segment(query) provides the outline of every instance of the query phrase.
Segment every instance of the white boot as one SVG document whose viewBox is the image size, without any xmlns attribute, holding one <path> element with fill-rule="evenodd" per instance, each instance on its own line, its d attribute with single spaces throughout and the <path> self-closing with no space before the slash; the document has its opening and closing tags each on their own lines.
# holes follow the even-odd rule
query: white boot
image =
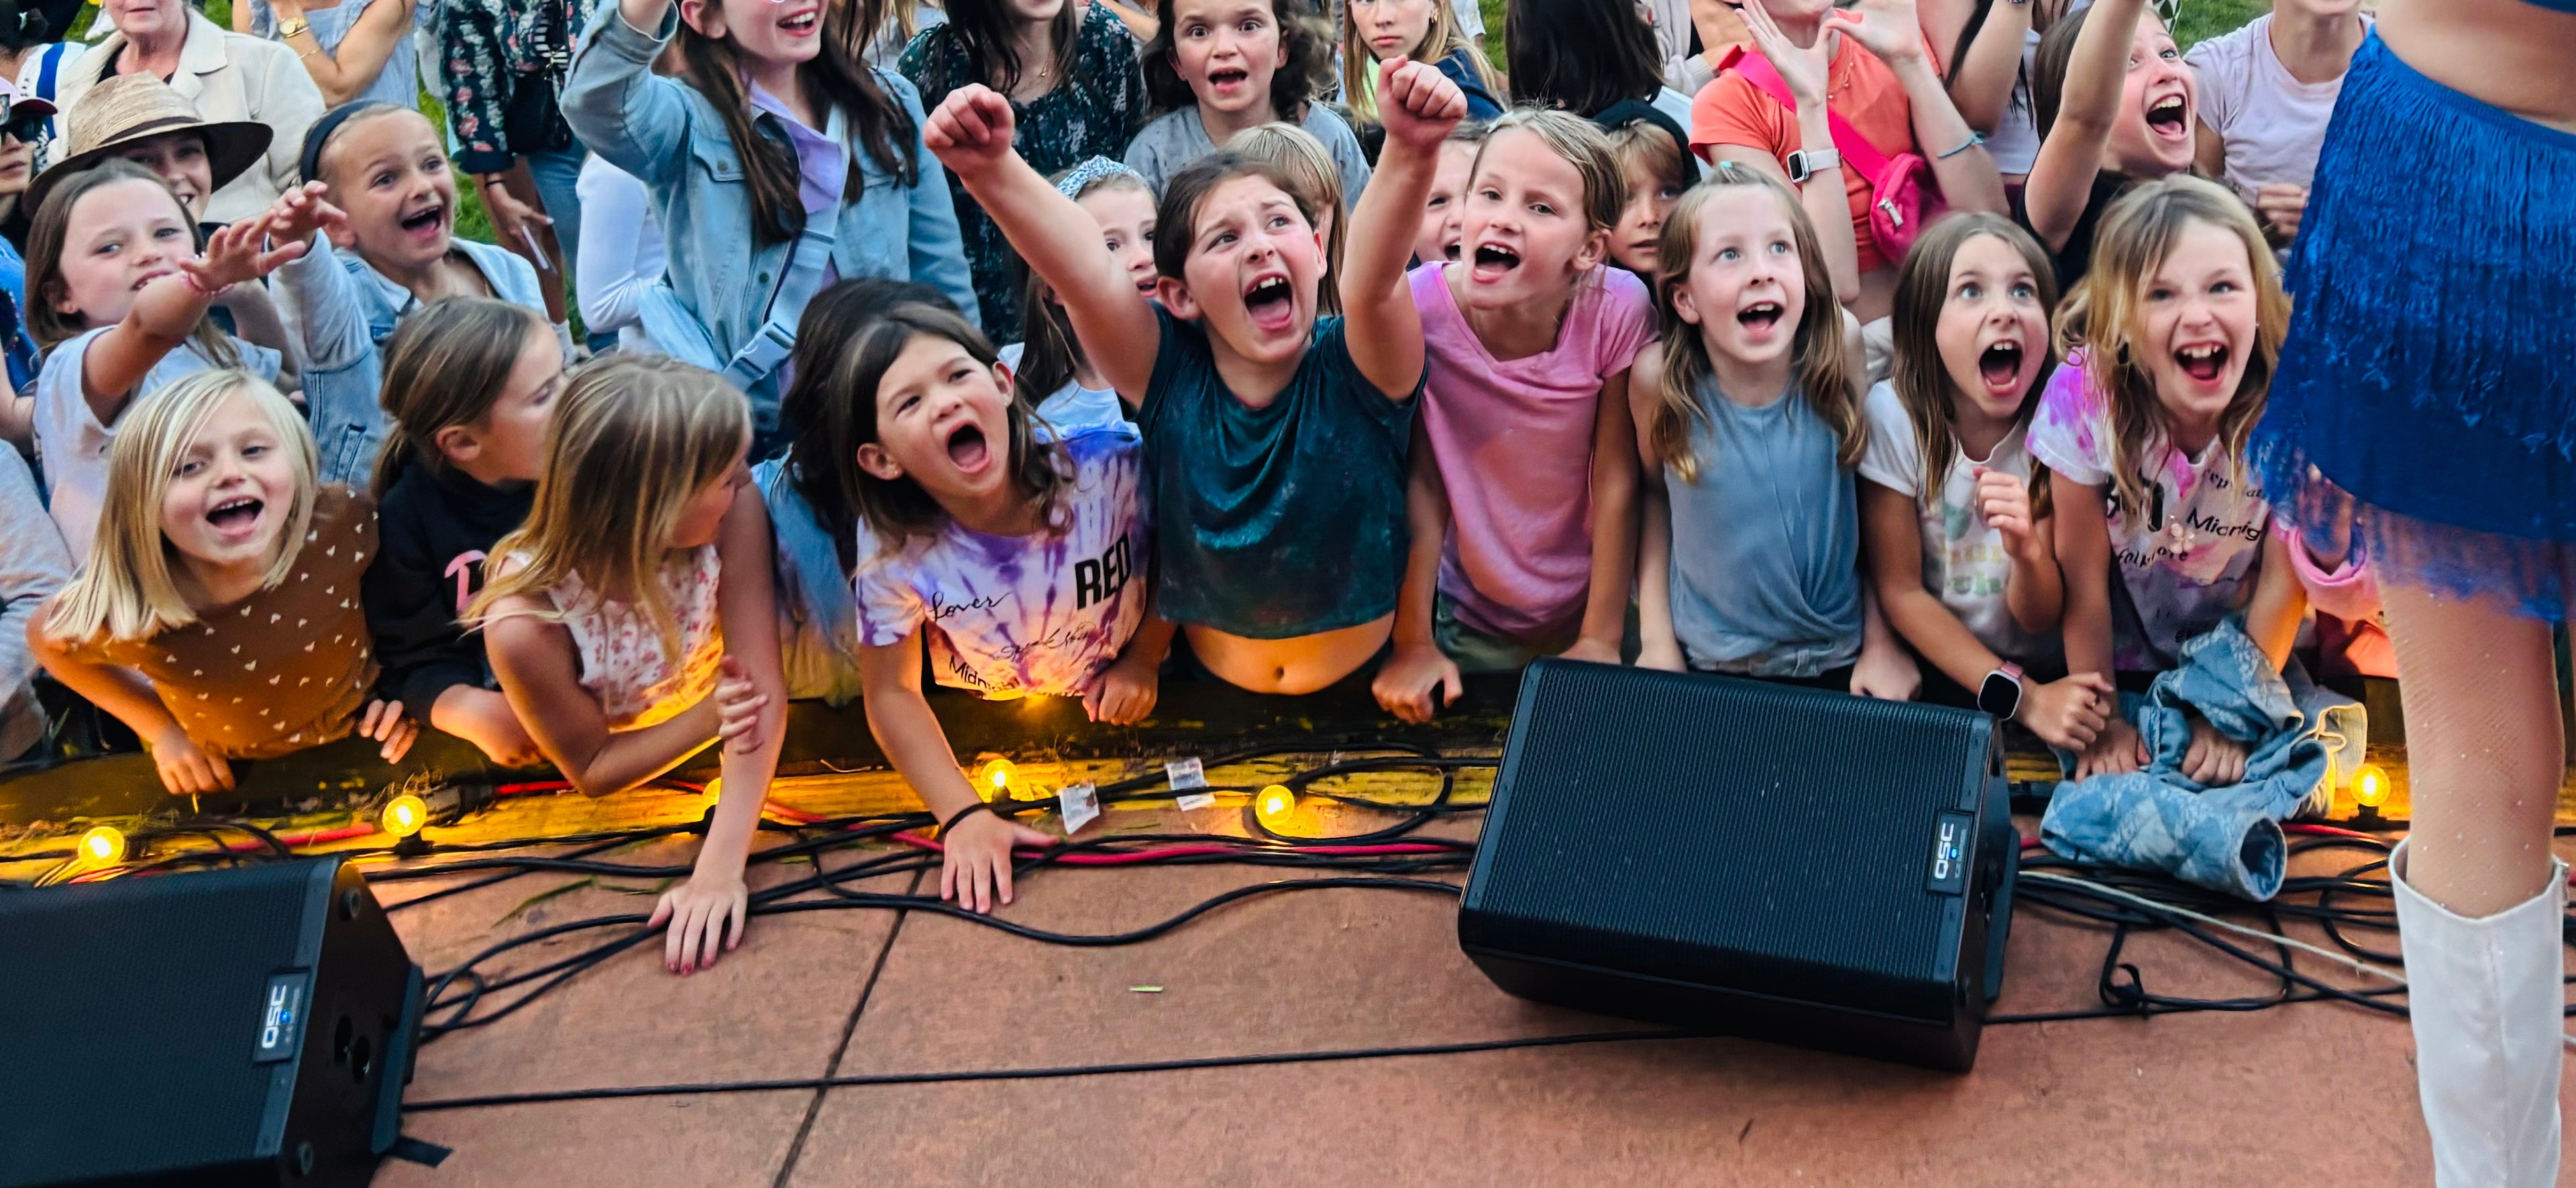
<svg viewBox="0 0 2576 1188">
<path fill-rule="evenodd" d="M 2559 1093 L 2565 1025 L 2563 923 L 2568 865 L 2555 861 L 2548 885 L 2534 898 L 2483 919 L 2466 919 L 2428 900 L 2404 880 L 2408 848 L 2402 842 L 2390 856 L 2391 878 L 2409 989 L 2420 1098 L 2431 1139 L 2438 1188 L 2553 1188 L 2560 1159 Z"/>
</svg>

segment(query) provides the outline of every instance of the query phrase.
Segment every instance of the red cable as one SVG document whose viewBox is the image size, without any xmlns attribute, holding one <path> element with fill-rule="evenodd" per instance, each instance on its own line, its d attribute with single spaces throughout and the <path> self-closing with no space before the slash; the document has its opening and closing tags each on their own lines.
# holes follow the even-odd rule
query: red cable
<svg viewBox="0 0 2576 1188">
<path fill-rule="evenodd" d="M 1125 865 L 1183 856 L 1239 854 L 1268 848 L 1199 843 L 1168 846 L 1149 850 L 1111 853 L 1088 852 L 1064 854 L 1054 860 L 1060 863 L 1082 865 Z M 1370 856 L 1454 853 L 1449 847 L 1412 843 L 1389 843 L 1372 845 L 1280 847 L 1275 852 L 1345 856 Z M 943 854 L 945 848 L 940 842 L 912 833 L 894 834 L 895 840 Z M 1021 846 L 1020 849 L 1036 851 L 1036 847 Z"/>
</svg>

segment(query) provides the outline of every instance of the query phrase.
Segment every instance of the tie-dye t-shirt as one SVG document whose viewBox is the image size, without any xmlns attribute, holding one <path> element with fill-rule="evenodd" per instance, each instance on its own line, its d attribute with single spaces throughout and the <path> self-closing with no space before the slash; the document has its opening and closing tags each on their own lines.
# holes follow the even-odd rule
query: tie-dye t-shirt
<svg viewBox="0 0 2576 1188">
<path fill-rule="evenodd" d="M 2023 632 L 2012 616 L 2005 596 L 2013 565 L 2000 531 L 1986 522 L 1976 503 L 1977 473 L 1989 469 L 2027 481 L 2034 467 L 2023 429 L 2011 430 L 1982 461 L 1957 450 L 1938 489 L 1923 493 L 1924 473 L 1913 419 L 1891 383 L 1881 382 L 1869 390 L 1864 409 L 1869 441 L 1858 469 L 1860 477 L 1915 500 L 1919 509 L 1923 583 L 1985 645 L 2000 656 L 2026 664 L 2051 658 L 2060 650 L 2057 639 Z"/>
<path fill-rule="evenodd" d="M 2121 581 L 2113 587 L 2115 666 L 2124 671 L 2162 671 L 2176 665 L 2180 643 L 2212 628 L 2247 603 L 2270 522 L 2269 507 L 2257 475 L 2214 440 L 2197 459 L 2158 441 L 2138 454 L 2149 473 L 2140 475 L 2148 507 L 2124 507 L 2113 482 L 2114 434 L 2106 398 L 2086 376 L 2080 353 L 2058 369 L 2046 388 L 2029 434 L 2029 450 L 2039 461 L 2076 482 L 2103 488 L 2108 508 L 2110 542 Z"/>
<path fill-rule="evenodd" d="M 856 582 L 861 644 L 881 647 L 897 643 L 926 623 L 936 682 L 998 700 L 1033 694 L 1080 696 L 1118 655 L 1141 622 L 1147 599 L 1146 574 L 1151 528 L 1142 491 L 1142 443 L 1134 428 L 1089 426 L 1066 430 L 1059 440 L 1072 476 L 1061 492 L 1058 530 L 1022 537 L 985 535 L 948 522 L 935 537 L 913 537 L 896 550 L 862 563 Z"/>
</svg>

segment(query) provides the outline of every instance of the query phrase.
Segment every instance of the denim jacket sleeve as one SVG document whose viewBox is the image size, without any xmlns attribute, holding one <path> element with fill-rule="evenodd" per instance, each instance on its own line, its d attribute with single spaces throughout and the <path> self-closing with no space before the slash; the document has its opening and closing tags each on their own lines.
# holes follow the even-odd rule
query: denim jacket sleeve
<svg viewBox="0 0 2576 1188">
<path fill-rule="evenodd" d="M 627 24 L 616 4 L 602 4 L 574 58 L 561 97 L 563 116 L 581 141 L 593 152 L 649 185 L 676 185 L 689 160 L 690 114 L 682 83 L 652 74 L 651 65 L 677 30 L 677 8 L 666 10 L 661 26 L 651 34 Z"/>
<path fill-rule="evenodd" d="M 900 102 L 915 131 L 912 149 L 920 168 L 909 194 L 910 219 L 908 245 L 911 280 L 935 287 L 948 296 L 968 321 L 979 324 L 981 319 L 945 169 L 925 145 L 926 117 L 917 90 L 910 81 L 892 70 L 877 70 L 879 81 Z"/>
<path fill-rule="evenodd" d="M 317 234 L 306 254 L 279 267 L 275 275 L 293 299 L 286 303 L 294 312 L 296 323 L 292 330 L 303 342 L 307 368 L 316 371 L 331 371 L 346 368 L 375 349 L 357 283 L 326 237 Z"/>
<path fill-rule="evenodd" d="M 455 164 L 469 173 L 500 172 L 513 162 L 507 147 L 504 114 L 513 84 L 501 55 L 504 34 L 494 5 L 484 0 L 449 0 L 443 11 L 439 31 L 441 97 L 447 107 L 451 129 L 459 146 Z"/>
</svg>

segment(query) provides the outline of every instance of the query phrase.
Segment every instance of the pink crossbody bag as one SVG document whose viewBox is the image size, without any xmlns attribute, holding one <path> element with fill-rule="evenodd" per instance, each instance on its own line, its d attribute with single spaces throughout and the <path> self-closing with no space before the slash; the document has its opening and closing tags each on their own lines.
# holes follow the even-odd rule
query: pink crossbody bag
<svg viewBox="0 0 2576 1188">
<path fill-rule="evenodd" d="M 1847 164 L 1870 183 L 1870 226 L 1883 255 L 1892 261 L 1901 260 L 1930 218 L 1941 210 L 1936 181 L 1926 160 L 1913 152 L 1885 155 L 1841 115 L 1827 111 L 1833 144 Z M 1797 105 L 1784 79 L 1764 56 L 1740 47 L 1727 65 L 1793 113 Z"/>
</svg>

